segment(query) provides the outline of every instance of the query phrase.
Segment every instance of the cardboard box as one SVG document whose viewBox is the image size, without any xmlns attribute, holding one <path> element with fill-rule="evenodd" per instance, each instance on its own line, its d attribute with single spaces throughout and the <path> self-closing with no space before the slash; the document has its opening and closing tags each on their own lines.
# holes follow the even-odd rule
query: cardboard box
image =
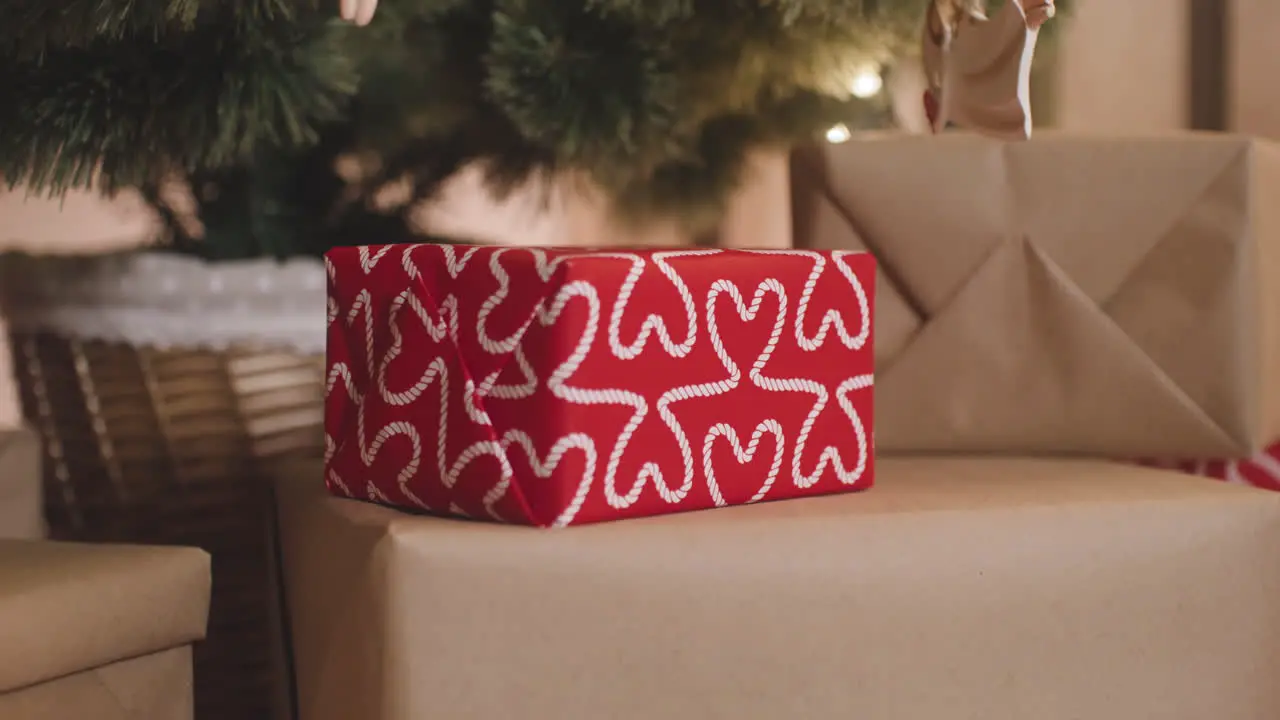
<svg viewBox="0 0 1280 720">
<path fill-rule="evenodd" d="M 41 471 L 41 452 L 38 437 L 28 429 L 21 428 L 13 430 L 0 430 L 0 539 L 37 539 L 46 535 L 43 513 L 43 489 Z"/>
<path fill-rule="evenodd" d="M 879 466 L 880 485 L 868 493 L 773 503 L 544 532 L 521 528 L 421 517 L 324 494 L 319 466 L 306 466 L 278 486 L 286 597 L 289 601 L 300 720 L 563 720 L 567 718 L 793 720 L 947 718 L 1074 720 L 1084 718 L 1273 720 L 1280 715 L 1280 615 L 1275 606 L 1280 593 L 1280 496 L 1163 471 L 1080 460 L 884 459 Z"/>
<path fill-rule="evenodd" d="M 1244 457 L 1280 436 L 1280 257 L 1280 150 L 1267 143 L 1231 136 L 1190 134 L 1144 139 L 1077 137 L 1049 133 L 1014 145 L 958 133 L 934 138 L 879 134 L 798 157 L 793 173 L 796 238 L 801 247 L 870 249 L 880 262 L 876 314 L 877 447 L 882 451 L 1067 453 L 1122 457 Z"/>
<path fill-rule="evenodd" d="M 190 644 L 204 636 L 210 592 L 210 558 L 200 550 L 186 548 L 72 544 L 47 542 L 0 541 L 0 656 L 0 717 L 10 720 L 89 718 L 96 720 L 187 720 L 193 716 Z"/>
</svg>

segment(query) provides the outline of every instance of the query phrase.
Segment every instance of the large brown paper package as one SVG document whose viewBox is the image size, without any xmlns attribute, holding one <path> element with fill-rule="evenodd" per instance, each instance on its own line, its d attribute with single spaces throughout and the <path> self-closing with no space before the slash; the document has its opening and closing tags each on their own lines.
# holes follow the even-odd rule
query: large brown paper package
<svg viewBox="0 0 1280 720">
<path fill-rule="evenodd" d="M 44 536 L 43 497 L 40 457 L 40 448 L 36 436 L 28 429 L 21 428 L 12 430 L 0 430 L 0 539 L 37 539 Z"/>
<path fill-rule="evenodd" d="M 1280 227 L 1280 152 L 1270 144 L 1236 137 L 1188 134 L 1146 139 L 1090 138 L 1042 134 L 1027 143 L 1006 143 L 961 134 L 938 137 L 873 136 L 799 156 L 793 169 L 796 240 L 800 247 L 870 249 L 881 263 L 877 303 L 877 446 L 880 451 L 1063 453 L 1124 457 L 1237 457 L 1250 455 L 1280 435 Z"/>
<path fill-rule="evenodd" d="M 210 558 L 200 550 L 186 548 L 72 544 L 47 542 L 0 541 L 0 694 L 0 718 L 7 720 L 188 720 L 193 714 L 190 643 L 205 637 L 210 588 Z"/>
<path fill-rule="evenodd" d="M 464 241 L 516 246 L 635 247 L 675 247 L 702 244 L 733 248 L 791 248 L 790 198 L 787 155 L 781 152 L 758 152 L 749 157 L 741 188 L 730 198 L 723 221 L 713 237 L 695 238 L 673 221 L 657 221 L 642 227 L 628 228 L 615 221 L 602 194 L 583 181 L 566 180 L 530 182 L 524 189 L 497 199 L 486 186 L 479 167 L 468 167 L 445 185 L 440 198 L 414 210 L 414 221 L 422 232 Z"/>
<path fill-rule="evenodd" d="M 833 720 L 982 719 L 1274 720 L 1280 716 L 1280 630 L 1279 495 L 1165 472 L 1100 462 L 997 459 L 887 459 L 876 491 L 855 495 L 774 503 L 549 532 L 406 515 L 368 504 L 325 496 L 317 466 L 279 485 L 281 532 L 301 720 L 557 720 L 588 718 L 619 720 Z"/>
</svg>

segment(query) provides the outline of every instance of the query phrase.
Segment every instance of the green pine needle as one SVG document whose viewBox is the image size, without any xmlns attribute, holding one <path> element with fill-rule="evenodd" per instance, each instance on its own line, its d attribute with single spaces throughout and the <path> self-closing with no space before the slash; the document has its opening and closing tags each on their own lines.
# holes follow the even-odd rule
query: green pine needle
<svg viewBox="0 0 1280 720">
<path fill-rule="evenodd" d="M 189 32 L 158 38 L 147 36 L 48 51 L 41 58 L 18 61 L 0 75 L 0 96 L 8 99 L 0 108 L 0 173 L 10 184 L 25 183 L 57 192 L 103 180 L 111 187 L 144 183 L 170 171 L 191 171 L 241 162 L 261 144 L 299 146 L 314 142 L 319 125 L 340 118 L 346 100 L 357 88 L 355 69 L 341 49 L 341 29 L 327 22 L 282 19 L 239 29 L 230 23 L 200 22 Z"/>
<path fill-rule="evenodd" d="M 378 241 L 361 233 L 391 231 L 399 220 L 365 213 L 334 174 L 334 161 L 341 153 L 374 152 L 382 161 L 360 189 L 368 195 L 382 183 L 409 177 L 421 198 L 432 195 L 459 168 L 476 161 L 488 170 L 496 192 L 509 191 L 531 177 L 562 172 L 590 178 L 615 200 L 620 218 L 672 215 L 697 228 L 709 225 L 741 181 L 748 152 L 808 141 L 838 121 L 857 128 L 886 116 L 887 103 L 851 100 L 847 80 L 865 62 L 888 63 L 917 49 L 927 0 L 382 0 L 372 26 L 355 29 L 334 22 L 338 0 L 0 0 L 0 177 L 53 192 L 89 185 L 150 187 L 175 171 L 227 189 L 203 207 L 210 232 L 203 252 L 211 258 L 318 251 L 332 243 Z M 1072 3 L 1058 0 L 1065 15 Z"/>
<path fill-rule="evenodd" d="M 131 35 L 157 35 L 163 32 L 189 29 L 195 21 L 201 0 L 5 0 L 0 6 L 0 26 L 4 31 L 0 38 L 0 51 L 15 57 L 31 57 L 59 47 L 85 47 L 98 41 L 116 41 Z"/>
<path fill-rule="evenodd" d="M 486 60 L 488 75 L 484 83 L 489 98 L 514 122 L 528 141 L 546 147 L 566 164 L 583 167 L 601 176 L 620 164 L 641 172 L 654 161 L 684 152 L 680 141 L 679 80 L 671 46 L 646 41 L 632 24 L 594 14 L 565 0 L 503 0 L 493 13 L 493 34 Z"/>
</svg>

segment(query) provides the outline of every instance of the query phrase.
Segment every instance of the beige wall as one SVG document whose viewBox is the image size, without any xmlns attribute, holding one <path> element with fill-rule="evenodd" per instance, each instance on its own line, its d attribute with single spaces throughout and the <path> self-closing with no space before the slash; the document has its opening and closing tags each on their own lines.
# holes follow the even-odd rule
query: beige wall
<svg viewBox="0 0 1280 720">
<path fill-rule="evenodd" d="M 419 231 L 471 241 L 514 246 L 545 245 L 576 246 L 643 246 L 652 247 L 689 246 L 695 240 L 674 223 L 659 223 L 640 229 L 626 229 L 613 222 L 599 193 L 585 184 L 560 183 L 547 189 L 531 186 L 528 191 L 517 191 L 503 201 L 493 199 L 477 167 L 464 170 L 445 187 L 438 200 L 415 209 L 413 217 Z M 788 161 L 783 153 L 762 152 L 753 156 L 741 190 L 730 202 L 716 242 L 723 247 L 788 249 L 792 244 Z"/>
<path fill-rule="evenodd" d="M 114 199 L 104 198 L 95 193 L 85 192 L 72 193 L 62 200 L 30 195 L 19 189 L 7 192 L 0 191 L 0 252 L 17 250 L 39 254 L 70 254 L 107 252 L 137 247 L 155 237 L 159 230 L 159 221 L 139 197 L 125 192 Z"/>
<path fill-rule="evenodd" d="M 74 193 L 61 200 L 30 196 L 23 190 L 0 192 L 0 252 L 17 250 L 31 253 L 56 254 L 100 253 L 137 247 L 155 237 L 159 227 L 158 220 L 137 197 L 126 194 L 110 201 L 92 193 Z M 14 384 L 8 334 L 4 319 L 0 315 L 0 430 L 14 427 L 21 418 Z"/>
<path fill-rule="evenodd" d="M 1191 79 L 1191 0 L 1079 0 L 1075 13 L 1066 20 L 1055 80 L 1056 125 L 1075 131 L 1122 132 L 1154 132 L 1184 128 L 1190 125 Z M 1280 140 L 1280 49 L 1276 46 L 1280 27 L 1280 0 L 1219 0 L 1226 4 L 1225 53 L 1225 130 Z"/>
<path fill-rule="evenodd" d="M 1188 55 L 1190 50 L 1188 0 L 1078 0 L 1071 17 L 1065 19 L 1057 65 L 1055 110 L 1057 126 L 1068 130 L 1094 132 L 1144 132 L 1169 130 L 1186 127 L 1190 88 L 1187 72 Z M 1274 3 L 1280 7 L 1280 0 L 1253 0 L 1259 3 Z"/>
<path fill-rule="evenodd" d="M 1228 23 L 1228 46 L 1232 50 L 1227 64 L 1231 81 L 1228 96 L 1227 118 L 1230 127 L 1244 133 L 1280 139 L 1280 0 L 1232 0 Z"/>
</svg>

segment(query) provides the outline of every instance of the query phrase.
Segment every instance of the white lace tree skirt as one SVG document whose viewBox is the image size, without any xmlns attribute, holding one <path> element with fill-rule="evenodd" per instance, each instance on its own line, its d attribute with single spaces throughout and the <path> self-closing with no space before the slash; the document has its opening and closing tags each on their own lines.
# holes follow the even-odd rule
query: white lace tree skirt
<svg viewBox="0 0 1280 720">
<path fill-rule="evenodd" d="M 207 349 L 216 351 L 245 347 L 321 355 L 325 346 L 326 273 L 319 259 L 298 259 L 281 262 L 267 259 L 241 262 L 209 263 L 185 256 L 146 252 L 85 258 L 19 257 L 7 259 L 2 287 L 11 329 L 18 332 L 49 332 L 76 339 L 126 343 L 138 347 Z"/>
</svg>

